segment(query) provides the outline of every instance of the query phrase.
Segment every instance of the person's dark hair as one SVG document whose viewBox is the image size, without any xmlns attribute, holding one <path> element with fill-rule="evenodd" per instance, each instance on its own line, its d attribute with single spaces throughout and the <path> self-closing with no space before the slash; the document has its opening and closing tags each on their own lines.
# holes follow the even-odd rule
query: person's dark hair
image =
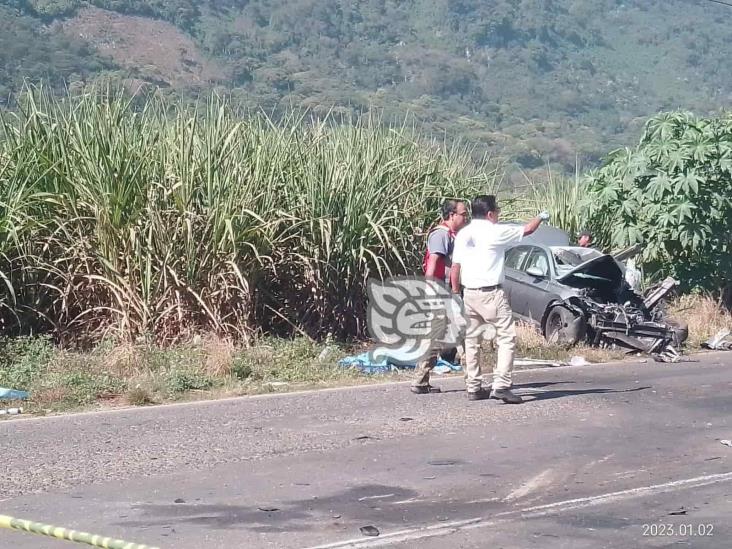
<svg viewBox="0 0 732 549">
<path fill-rule="evenodd" d="M 592 238 L 592 233 L 588 230 L 584 230 L 579 233 L 579 238 L 586 237 Z"/>
<path fill-rule="evenodd" d="M 479 195 L 473 199 L 471 206 L 472 214 L 472 218 L 479 219 L 485 218 L 488 213 L 498 210 L 497 200 L 495 195 Z"/>
<path fill-rule="evenodd" d="M 449 200 L 445 200 L 441 206 L 441 215 L 443 220 L 448 220 L 451 214 L 456 213 L 458 204 L 463 202 L 459 200 L 447 199 Z"/>
</svg>

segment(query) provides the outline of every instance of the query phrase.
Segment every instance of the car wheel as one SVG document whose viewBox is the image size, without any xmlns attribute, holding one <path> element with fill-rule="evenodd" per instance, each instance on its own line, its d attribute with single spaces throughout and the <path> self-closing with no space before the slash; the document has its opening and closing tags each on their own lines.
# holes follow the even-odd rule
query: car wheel
<svg viewBox="0 0 732 549">
<path fill-rule="evenodd" d="M 587 322 L 583 316 L 575 313 L 565 307 L 559 306 L 554 306 L 549 312 L 546 318 L 544 329 L 545 337 L 549 342 L 565 344 L 571 346 L 576 344 L 583 340 L 586 334 L 587 328 Z"/>
</svg>

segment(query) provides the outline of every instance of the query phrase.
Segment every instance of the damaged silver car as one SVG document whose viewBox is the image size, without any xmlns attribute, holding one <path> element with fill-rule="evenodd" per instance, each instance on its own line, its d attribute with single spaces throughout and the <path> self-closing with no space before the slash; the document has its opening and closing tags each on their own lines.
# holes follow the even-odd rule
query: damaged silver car
<svg viewBox="0 0 732 549">
<path fill-rule="evenodd" d="M 622 262 L 635 250 L 627 251 L 621 256 L 606 255 L 596 249 L 571 246 L 566 232 L 546 226 L 506 251 L 505 290 L 516 317 L 537 327 L 548 340 L 572 345 L 582 341 L 599 346 L 618 346 L 655 355 L 667 353 L 675 354 L 688 336 L 688 328 L 683 324 L 668 317 L 663 306 L 664 298 L 677 286 L 677 282 L 670 278 L 642 295 L 632 289 L 626 280 L 626 268 Z"/>
</svg>

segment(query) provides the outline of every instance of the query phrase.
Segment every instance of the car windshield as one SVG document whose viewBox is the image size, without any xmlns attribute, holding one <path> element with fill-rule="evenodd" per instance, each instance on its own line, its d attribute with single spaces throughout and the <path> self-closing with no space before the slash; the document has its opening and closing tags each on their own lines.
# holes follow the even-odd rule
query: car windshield
<svg viewBox="0 0 732 549">
<path fill-rule="evenodd" d="M 592 248 L 572 247 L 550 247 L 554 256 L 557 269 L 557 274 L 561 276 L 572 270 L 576 267 L 596 257 L 604 255 L 597 250 Z"/>
</svg>

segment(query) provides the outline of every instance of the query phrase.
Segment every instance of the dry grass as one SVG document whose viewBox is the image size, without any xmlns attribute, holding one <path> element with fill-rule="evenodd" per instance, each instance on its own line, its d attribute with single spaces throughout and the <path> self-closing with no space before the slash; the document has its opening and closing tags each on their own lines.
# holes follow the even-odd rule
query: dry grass
<svg viewBox="0 0 732 549">
<path fill-rule="evenodd" d="M 724 328 L 732 330 L 732 314 L 724 308 L 721 302 L 708 295 L 693 295 L 680 296 L 669 308 L 669 312 L 676 318 L 688 323 L 689 329 L 689 337 L 687 343 L 688 349 L 697 350 L 701 348 L 701 344 Z"/>
<path fill-rule="evenodd" d="M 139 347 L 127 343 L 114 346 L 104 353 L 100 361 L 96 362 L 103 370 L 120 377 L 131 378 L 143 368 L 144 358 Z"/>
<path fill-rule="evenodd" d="M 582 357 L 589 362 L 598 363 L 623 359 L 627 355 L 623 350 L 593 347 L 586 345 L 579 345 L 570 347 L 548 342 L 541 333 L 530 325 L 522 323 L 517 323 L 517 357 L 565 362 L 576 356 Z"/>
<path fill-rule="evenodd" d="M 153 395 L 149 388 L 140 386 L 132 387 L 125 395 L 125 400 L 129 405 L 138 406 L 153 404 L 155 403 Z"/>
<path fill-rule="evenodd" d="M 237 349 L 231 339 L 218 337 L 214 335 L 210 335 L 202 339 L 202 349 L 206 358 L 204 369 L 209 376 L 219 377 L 231 375 Z"/>
<path fill-rule="evenodd" d="M 68 387 L 60 386 L 54 386 L 52 387 L 44 388 L 37 391 L 33 394 L 33 402 L 35 406 L 47 408 L 53 407 L 59 403 L 67 400 L 70 396 L 71 392 Z"/>
</svg>

